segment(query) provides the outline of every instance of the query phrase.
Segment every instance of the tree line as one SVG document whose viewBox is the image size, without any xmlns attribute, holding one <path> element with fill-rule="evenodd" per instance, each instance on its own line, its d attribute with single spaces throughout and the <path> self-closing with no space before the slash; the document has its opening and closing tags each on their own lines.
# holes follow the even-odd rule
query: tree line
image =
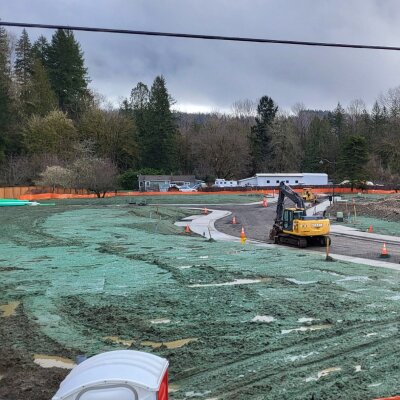
<svg viewBox="0 0 400 400">
<path fill-rule="evenodd" d="M 134 187 L 137 173 L 194 174 L 201 179 L 212 182 L 215 178 L 238 179 L 259 172 L 327 172 L 335 182 L 345 179 L 355 182 L 374 180 L 384 183 L 396 183 L 400 175 L 400 88 L 392 89 L 377 99 L 370 111 L 362 100 L 352 101 L 346 109 L 339 103 L 334 110 L 310 110 L 301 104 L 296 104 L 290 112 L 281 110 L 272 98 L 266 95 L 255 101 L 243 100 L 233 103 L 230 113 L 190 114 L 173 111 L 175 101 L 169 93 L 163 76 L 157 76 L 151 86 L 139 81 L 121 105 L 105 105 L 101 96 L 89 87 L 90 78 L 85 64 L 83 51 L 71 30 L 55 30 L 50 42 L 41 35 L 33 44 L 25 29 L 17 40 L 0 27 L 0 185 L 21 185 L 47 182 L 54 186 L 84 187 L 95 192 L 102 186 L 108 190 L 119 187 L 128 189 Z"/>
</svg>

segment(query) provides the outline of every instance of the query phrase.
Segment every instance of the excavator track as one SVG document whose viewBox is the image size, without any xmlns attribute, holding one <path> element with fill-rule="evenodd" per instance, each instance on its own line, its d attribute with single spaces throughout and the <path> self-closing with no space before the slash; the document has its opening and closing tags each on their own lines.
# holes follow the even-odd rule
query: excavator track
<svg viewBox="0 0 400 400">
<path fill-rule="evenodd" d="M 308 243 L 307 244 L 307 239 L 302 237 L 298 237 L 281 233 L 276 236 L 274 241 L 278 244 L 286 244 L 294 246 L 301 248 L 303 248 L 307 247 Z"/>
<path fill-rule="evenodd" d="M 305 248 L 309 245 L 320 246 L 326 246 L 328 239 L 331 245 L 331 241 L 330 237 L 326 236 L 308 238 L 295 236 L 282 233 L 278 233 L 274 238 L 274 244 L 286 244 L 300 248 Z"/>
</svg>

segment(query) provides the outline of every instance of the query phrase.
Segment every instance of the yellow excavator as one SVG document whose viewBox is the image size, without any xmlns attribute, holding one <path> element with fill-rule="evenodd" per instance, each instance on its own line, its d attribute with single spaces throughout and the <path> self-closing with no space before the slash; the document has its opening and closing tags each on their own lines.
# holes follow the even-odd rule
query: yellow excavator
<svg viewBox="0 0 400 400">
<path fill-rule="evenodd" d="M 275 221 L 273 227 L 270 232 L 270 239 L 277 244 L 288 244 L 303 248 L 310 244 L 325 246 L 330 242 L 329 234 L 330 230 L 330 224 L 329 219 L 319 216 L 307 216 L 304 201 L 301 196 L 296 193 L 291 187 L 281 182 L 279 188 L 279 196 L 277 205 L 277 209 Z M 284 208 L 284 202 L 286 197 L 293 201 L 296 207 L 292 208 Z"/>
<path fill-rule="evenodd" d="M 303 188 L 302 194 L 301 197 L 302 197 L 304 201 L 315 203 L 317 202 L 317 198 L 315 194 L 312 190 L 312 188 Z"/>
</svg>

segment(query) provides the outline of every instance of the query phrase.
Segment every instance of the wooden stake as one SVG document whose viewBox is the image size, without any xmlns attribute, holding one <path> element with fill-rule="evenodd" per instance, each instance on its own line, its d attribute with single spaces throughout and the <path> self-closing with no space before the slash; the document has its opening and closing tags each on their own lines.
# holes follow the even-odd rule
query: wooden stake
<svg viewBox="0 0 400 400">
<path fill-rule="evenodd" d="M 330 251 L 330 237 L 328 236 L 326 236 L 326 261 L 333 261 L 332 257 L 329 255 Z"/>
</svg>

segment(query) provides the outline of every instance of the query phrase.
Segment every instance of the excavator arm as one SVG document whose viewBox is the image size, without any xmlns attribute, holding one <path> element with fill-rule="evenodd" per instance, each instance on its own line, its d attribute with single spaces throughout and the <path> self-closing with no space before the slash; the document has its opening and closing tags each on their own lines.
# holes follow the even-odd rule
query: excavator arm
<svg viewBox="0 0 400 400">
<path fill-rule="evenodd" d="M 277 205 L 277 211 L 276 216 L 275 223 L 278 221 L 282 221 L 283 214 L 284 208 L 284 203 L 285 197 L 289 198 L 291 200 L 295 203 L 296 207 L 296 208 L 303 209 L 304 211 L 304 216 L 305 214 L 305 205 L 303 200 L 292 188 L 288 186 L 282 181 L 280 184 L 279 189 L 279 195 Z"/>
</svg>

